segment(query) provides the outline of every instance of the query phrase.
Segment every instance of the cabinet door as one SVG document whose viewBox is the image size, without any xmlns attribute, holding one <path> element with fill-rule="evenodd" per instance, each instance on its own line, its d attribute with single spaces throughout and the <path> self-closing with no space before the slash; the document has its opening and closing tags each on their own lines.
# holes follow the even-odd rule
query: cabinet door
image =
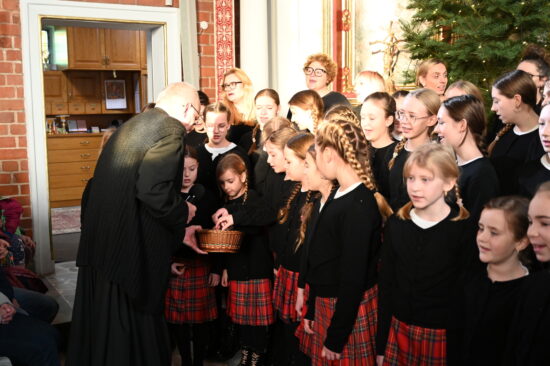
<svg viewBox="0 0 550 366">
<path fill-rule="evenodd" d="M 126 30 L 104 29 L 105 54 L 107 58 L 107 69 L 116 70 L 140 70 L 140 42 L 139 31 Z"/>
<path fill-rule="evenodd" d="M 66 76 L 63 72 L 59 71 L 44 71 L 44 96 L 46 102 L 67 102 L 67 87 Z"/>
<path fill-rule="evenodd" d="M 68 46 L 69 66 L 70 69 L 104 69 L 105 65 L 104 34 L 103 29 L 97 28 L 69 27 L 67 29 Z"/>
<path fill-rule="evenodd" d="M 100 72 L 82 71 L 68 71 L 68 88 L 69 102 L 81 102 L 85 103 L 94 102 L 98 103 L 101 99 L 100 83 Z"/>
<path fill-rule="evenodd" d="M 147 71 L 147 32 L 145 31 L 139 31 L 140 37 L 140 58 L 141 70 Z"/>
</svg>

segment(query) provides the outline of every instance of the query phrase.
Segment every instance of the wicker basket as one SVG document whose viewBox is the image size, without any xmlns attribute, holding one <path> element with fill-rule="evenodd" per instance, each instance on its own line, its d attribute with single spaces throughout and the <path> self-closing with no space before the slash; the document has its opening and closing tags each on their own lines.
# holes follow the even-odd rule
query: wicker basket
<svg viewBox="0 0 550 366">
<path fill-rule="evenodd" d="M 241 243 L 243 237 L 243 233 L 238 231 L 222 230 L 212 230 L 204 229 L 198 231 L 199 247 L 204 251 L 216 253 L 235 253 L 239 251 Z"/>
</svg>

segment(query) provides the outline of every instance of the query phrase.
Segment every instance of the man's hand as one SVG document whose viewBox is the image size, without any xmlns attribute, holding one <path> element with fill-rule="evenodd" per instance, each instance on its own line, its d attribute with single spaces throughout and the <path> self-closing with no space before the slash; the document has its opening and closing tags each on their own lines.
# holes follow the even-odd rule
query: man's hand
<svg viewBox="0 0 550 366">
<path fill-rule="evenodd" d="M 15 315 L 16 311 L 15 307 L 11 304 L 9 303 L 5 303 L 0 306 L 0 324 L 9 324 L 13 318 L 14 314 Z"/>
<path fill-rule="evenodd" d="M 198 247 L 198 245 L 196 237 L 196 231 L 202 229 L 202 227 L 198 225 L 193 225 L 186 228 L 185 235 L 183 241 L 184 244 L 188 246 L 196 252 L 200 254 L 209 254 Z"/>
<path fill-rule="evenodd" d="M 196 213 L 197 208 L 196 207 L 196 206 L 191 203 L 186 201 L 186 202 L 188 206 L 188 214 L 187 223 L 191 222 L 191 221 L 194 217 Z"/>
</svg>

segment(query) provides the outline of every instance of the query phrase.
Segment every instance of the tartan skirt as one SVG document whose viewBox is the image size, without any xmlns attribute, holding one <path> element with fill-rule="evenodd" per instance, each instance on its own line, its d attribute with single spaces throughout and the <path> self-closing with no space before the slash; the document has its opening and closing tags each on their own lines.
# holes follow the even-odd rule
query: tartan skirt
<svg viewBox="0 0 550 366">
<path fill-rule="evenodd" d="M 210 266 L 208 262 L 203 259 L 198 259 L 185 262 L 185 271 L 183 275 L 171 278 L 169 282 L 169 286 L 165 296 L 165 315 L 167 322 L 175 324 L 191 323 L 195 324 L 210 321 L 217 318 L 217 308 L 215 292 L 215 288 L 209 286 L 208 281 L 210 273 Z"/>
<path fill-rule="evenodd" d="M 384 357 L 384 366 L 443 366 L 447 364 L 446 355 L 446 329 L 433 329 L 410 325 L 400 321 L 393 316 Z"/>
<path fill-rule="evenodd" d="M 378 301 L 377 296 L 378 291 L 376 285 L 365 291 L 363 299 L 360 304 L 354 326 L 346 344 L 342 351 L 340 360 L 333 361 L 329 361 L 321 356 L 328 329 L 334 312 L 337 300 L 336 298 L 323 298 L 317 297 L 315 307 L 315 316 L 313 328 L 312 343 L 310 357 L 313 365 L 323 365 L 376 366 L 376 353 L 375 340 L 377 328 L 377 305 Z"/>
<path fill-rule="evenodd" d="M 313 336 L 305 332 L 303 319 L 307 313 L 307 304 L 309 293 L 309 287 L 306 283 L 304 291 L 304 303 L 301 314 L 301 320 L 295 332 L 295 336 L 298 338 L 300 351 L 305 354 L 308 355 L 312 353 L 312 338 Z"/>
<path fill-rule="evenodd" d="M 298 315 L 296 312 L 295 307 L 297 298 L 298 282 L 299 272 L 294 272 L 287 269 L 282 266 L 280 266 L 275 280 L 273 298 L 274 308 L 278 313 L 280 319 L 286 323 L 293 323 L 298 322 Z"/>
<path fill-rule="evenodd" d="M 274 314 L 272 298 L 272 289 L 271 280 L 267 279 L 254 279 L 246 281 L 229 281 L 228 291 L 227 310 L 228 315 L 234 323 L 242 325 L 261 326 L 266 326 L 274 323 Z"/>
</svg>

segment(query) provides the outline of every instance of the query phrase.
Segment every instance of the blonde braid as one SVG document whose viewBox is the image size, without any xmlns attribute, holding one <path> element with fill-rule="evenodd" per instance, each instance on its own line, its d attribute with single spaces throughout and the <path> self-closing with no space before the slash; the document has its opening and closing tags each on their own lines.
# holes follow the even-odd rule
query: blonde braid
<svg viewBox="0 0 550 366">
<path fill-rule="evenodd" d="M 514 127 L 514 124 L 507 124 L 498 132 L 494 140 L 492 141 L 487 150 L 489 155 L 490 157 L 496 144 L 500 139 L 503 136 L 508 132 Z"/>
<path fill-rule="evenodd" d="M 290 209 L 290 207 L 293 201 L 301 190 L 301 185 L 300 183 L 296 183 L 293 188 L 286 202 L 285 206 L 280 209 L 278 213 L 278 220 L 279 224 L 282 224 L 286 222 L 288 218 L 288 214 Z"/>
<path fill-rule="evenodd" d="M 395 162 L 395 160 L 399 154 L 404 148 L 407 140 L 406 138 L 403 138 L 399 143 L 398 142 L 394 148 L 394 151 L 392 155 L 392 157 L 388 164 L 388 169 L 390 170 L 392 169 Z"/>
</svg>

